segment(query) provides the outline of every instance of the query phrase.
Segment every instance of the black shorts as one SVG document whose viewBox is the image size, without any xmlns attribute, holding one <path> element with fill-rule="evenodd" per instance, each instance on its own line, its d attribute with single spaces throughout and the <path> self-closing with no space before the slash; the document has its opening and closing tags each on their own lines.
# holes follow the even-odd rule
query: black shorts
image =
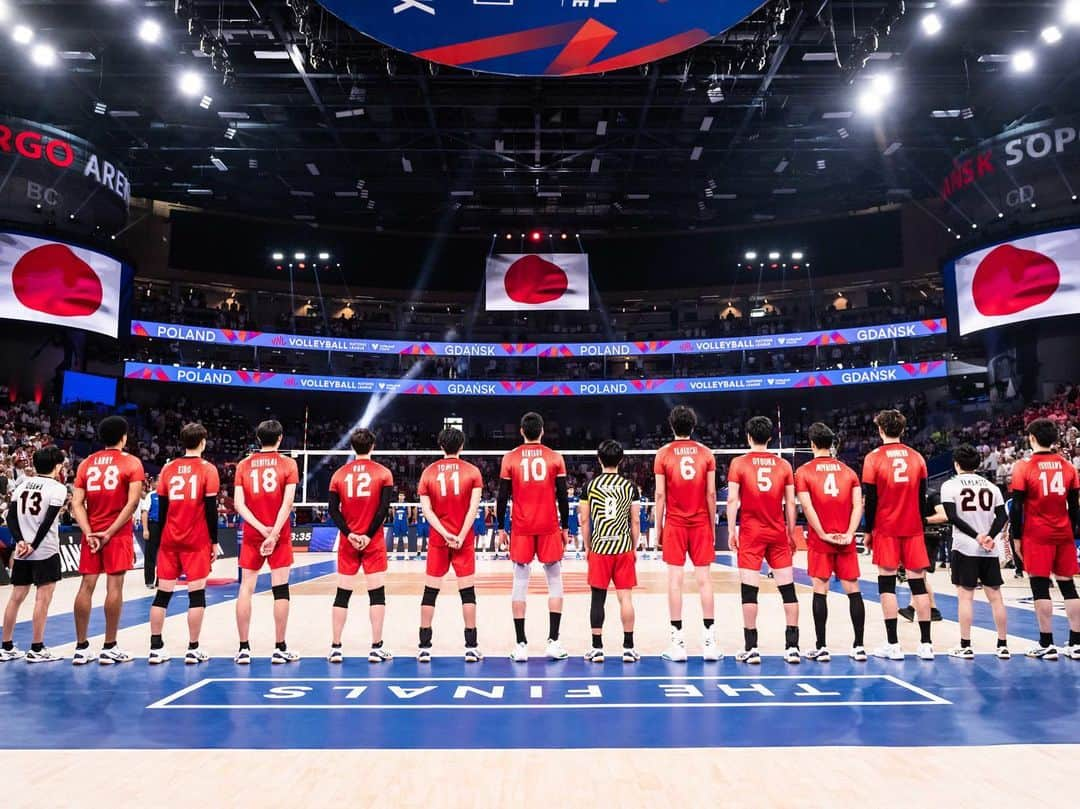
<svg viewBox="0 0 1080 809">
<path fill-rule="evenodd" d="M 33 560 L 15 559 L 13 563 L 10 577 L 12 586 L 42 586 L 60 581 L 62 574 L 61 560 L 59 553 L 42 560 Z"/>
<path fill-rule="evenodd" d="M 998 557 L 974 556 L 968 556 L 954 550 L 951 556 L 951 580 L 954 585 L 968 589 L 975 589 L 979 583 L 988 587 L 1000 587 L 1003 583 L 1000 567 L 1000 563 Z"/>
</svg>

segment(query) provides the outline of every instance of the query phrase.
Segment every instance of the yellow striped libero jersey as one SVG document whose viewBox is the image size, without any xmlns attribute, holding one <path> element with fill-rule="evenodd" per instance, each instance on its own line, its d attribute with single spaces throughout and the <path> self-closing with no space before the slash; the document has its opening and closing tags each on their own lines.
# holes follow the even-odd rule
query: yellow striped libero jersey
<svg viewBox="0 0 1080 809">
<path fill-rule="evenodd" d="M 593 554 L 614 555 L 633 550 L 631 530 L 631 505 L 638 500 L 637 487 L 626 478 L 616 473 L 601 473 L 592 479 L 587 486 L 581 500 L 588 503 L 590 508 L 591 546 Z"/>
</svg>

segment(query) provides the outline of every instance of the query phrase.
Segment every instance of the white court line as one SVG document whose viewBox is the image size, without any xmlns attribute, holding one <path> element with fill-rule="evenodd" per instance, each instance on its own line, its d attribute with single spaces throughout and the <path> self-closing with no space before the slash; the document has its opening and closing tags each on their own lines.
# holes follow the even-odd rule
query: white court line
<svg viewBox="0 0 1080 809">
<path fill-rule="evenodd" d="M 147 706 L 171 710 L 381 710 L 518 710 L 557 709 L 568 710 L 626 708 L 655 709 L 677 709 L 684 708 L 703 709 L 797 707 L 868 707 L 929 706 L 937 703 L 922 701 L 839 701 L 835 702 L 767 702 L 745 703 L 660 703 L 555 704 L 548 705 L 519 703 L 504 705 L 476 704 L 396 705 L 290 704 L 224 704 Z"/>
<path fill-rule="evenodd" d="M 951 705 L 952 702 L 912 684 L 898 678 L 893 675 L 883 675 L 885 679 L 890 681 L 897 685 L 910 690 L 928 699 L 937 704 Z"/>
<path fill-rule="evenodd" d="M 196 690 L 202 686 L 210 683 L 214 681 L 213 679 L 203 679 L 192 684 L 146 707 L 149 709 L 164 707 L 168 707 L 168 703 L 172 700 L 178 699 Z"/>
</svg>

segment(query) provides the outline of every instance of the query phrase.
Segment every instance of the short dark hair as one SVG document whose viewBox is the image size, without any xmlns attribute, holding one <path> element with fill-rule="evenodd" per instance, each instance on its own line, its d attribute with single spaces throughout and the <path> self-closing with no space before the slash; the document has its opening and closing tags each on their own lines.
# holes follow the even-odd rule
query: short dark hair
<svg viewBox="0 0 1080 809">
<path fill-rule="evenodd" d="M 113 415 L 105 418 L 99 423 L 97 432 L 100 440 L 105 446 L 110 447 L 116 446 L 128 435 L 129 429 L 128 421 L 121 416 Z"/>
<path fill-rule="evenodd" d="M 460 429 L 453 427 L 447 427 L 440 432 L 437 438 L 438 445 L 443 452 L 449 455 L 455 455 L 461 451 L 465 441 L 465 435 Z"/>
<path fill-rule="evenodd" d="M 352 448 L 357 455 L 365 455 L 371 453 L 375 445 L 376 437 L 372 431 L 366 428 L 359 428 L 350 434 L 350 444 Z"/>
<path fill-rule="evenodd" d="M 763 416 L 755 416 L 747 421 L 745 427 L 748 436 L 753 443 L 762 444 L 766 444 L 770 442 L 773 436 L 774 425 L 770 418 Z"/>
<path fill-rule="evenodd" d="M 1043 447 L 1049 448 L 1059 440 L 1059 431 L 1057 425 L 1052 420 L 1045 418 L 1037 418 L 1028 424 L 1026 428 L 1026 433 L 1034 438 L 1039 445 Z"/>
<path fill-rule="evenodd" d="M 50 445 L 36 451 L 33 456 L 32 461 L 36 473 L 40 475 L 50 475 L 57 466 L 64 463 L 65 459 L 65 454 L 60 448 L 54 445 Z"/>
<path fill-rule="evenodd" d="M 977 470 L 981 464 L 982 459 L 980 453 L 971 444 L 963 444 L 953 449 L 953 462 L 965 472 L 973 472 Z"/>
<path fill-rule="evenodd" d="M 197 449 L 202 442 L 207 438 L 208 433 L 205 427 L 199 423 L 188 423 L 183 426 L 179 436 L 182 447 L 186 450 L 192 450 Z"/>
<path fill-rule="evenodd" d="M 613 439 L 607 439 L 600 443 L 597 453 L 599 460 L 602 466 L 606 468 L 617 468 L 621 462 L 624 456 L 624 451 L 620 443 Z"/>
<path fill-rule="evenodd" d="M 894 409 L 880 411 L 874 418 L 874 424 L 883 432 L 886 437 L 893 438 L 900 438 L 906 429 L 907 421 L 906 417 L 899 411 Z"/>
<path fill-rule="evenodd" d="M 260 422 L 256 429 L 256 435 L 261 446 L 271 446 L 277 443 L 283 437 L 283 426 L 279 421 L 271 419 Z"/>
<path fill-rule="evenodd" d="M 813 447 L 817 449 L 830 449 L 836 444 L 836 436 L 832 429 L 822 422 L 815 422 L 808 428 L 808 437 Z"/>
<path fill-rule="evenodd" d="M 668 419 L 669 425 L 675 435 L 678 436 L 687 437 L 691 435 L 697 424 L 697 417 L 695 412 L 691 407 L 683 405 L 677 405 L 671 411 Z"/>
<path fill-rule="evenodd" d="M 544 429 L 544 421 L 542 416 L 536 412 L 530 411 L 522 416 L 520 423 L 520 428 L 525 438 L 530 441 L 534 441 L 539 439 Z"/>
</svg>

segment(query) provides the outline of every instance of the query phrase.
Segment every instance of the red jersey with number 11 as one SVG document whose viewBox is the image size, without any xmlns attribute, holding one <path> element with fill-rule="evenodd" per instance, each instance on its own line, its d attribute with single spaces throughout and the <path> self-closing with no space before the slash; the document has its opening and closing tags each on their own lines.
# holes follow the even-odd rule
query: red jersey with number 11
<svg viewBox="0 0 1080 809">
<path fill-rule="evenodd" d="M 557 477 L 565 477 L 567 473 L 565 462 L 561 454 L 541 444 L 530 443 L 521 445 L 505 455 L 502 461 L 500 477 L 511 481 L 512 521 L 512 533 L 519 535 L 550 535 L 560 531 L 560 518 L 556 501 L 555 482 Z"/>
<path fill-rule="evenodd" d="M 808 493 L 814 509 L 825 532 L 831 534 L 845 534 L 849 528 L 854 503 L 853 490 L 859 487 L 859 479 L 852 469 L 834 458 L 822 457 L 813 460 L 801 466 L 795 473 L 796 493 Z M 838 546 L 827 542 L 811 530 L 809 534 L 809 542 L 825 546 L 820 549 L 833 553 L 837 552 Z"/>
<path fill-rule="evenodd" d="M 873 532 L 892 537 L 918 536 L 924 533 L 919 494 L 923 484 L 927 479 L 927 470 L 925 461 L 921 454 L 911 448 L 898 442 L 880 446 L 867 455 L 864 461 L 862 479 L 863 483 L 876 486 L 877 502 L 874 518 Z"/>
<path fill-rule="evenodd" d="M 1076 468 L 1056 452 L 1035 453 L 1030 459 L 1018 461 L 1014 466 L 1011 484 L 1011 491 L 1025 494 L 1023 510 L 1023 539 L 1037 542 L 1050 543 L 1073 542 L 1073 529 L 1068 511 L 1068 493 L 1080 487 Z"/>
<path fill-rule="evenodd" d="M 471 500 L 474 490 L 484 486 L 479 468 L 468 462 L 457 458 L 445 458 L 427 466 L 420 479 L 417 496 L 427 496 L 435 513 L 443 527 L 453 534 L 459 533 L 466 523 L 473 516 L 470 510 Z M 445 538 L 432 531 L 431 543 L 445 544 Z"/>
</svg>

